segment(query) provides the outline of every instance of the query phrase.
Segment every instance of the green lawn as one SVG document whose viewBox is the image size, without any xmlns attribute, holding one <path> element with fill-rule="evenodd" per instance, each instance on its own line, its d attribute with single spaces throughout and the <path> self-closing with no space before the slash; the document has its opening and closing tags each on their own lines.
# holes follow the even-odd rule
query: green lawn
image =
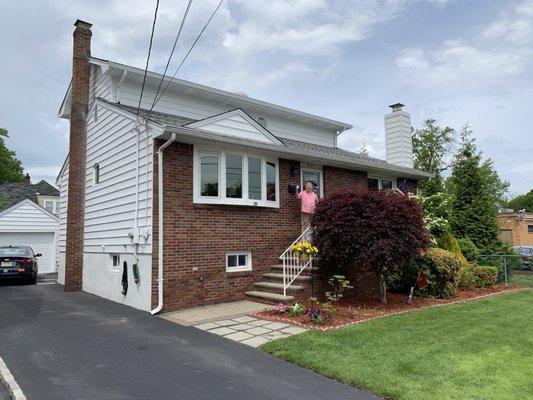
<svg viewBox="0 0 533 400">
<path fill-rule="evenodd" d="M 516 284 L 523 285 L 531 287 L 533 287 L 533 274 L 530 273 L 520 272 L 513 271 L 509 280 L 510 285 L 511 284 Z"/>
<path fill-rule="evenodd" d="M 326 333 L 313 331 L 265 344 L 262 349 L 274 355 L 351 385 L 370 390 L 377 394 L 395 399 L 492 399 L 496 400 L 533 398 L 533 289 L 499 295 L 466 303 L 421 310 L 401 315 L 385 317 L 350 327 Z"/>
</svg>

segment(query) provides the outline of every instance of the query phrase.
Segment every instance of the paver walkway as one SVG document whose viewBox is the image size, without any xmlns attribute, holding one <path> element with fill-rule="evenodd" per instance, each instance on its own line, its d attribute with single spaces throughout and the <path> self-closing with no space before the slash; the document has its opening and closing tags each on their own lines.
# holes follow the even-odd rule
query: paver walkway
<svg viewBox="0 0 533 400">
<path fill-rule="evenodd" d="M 231 319 L 226 319 L 195 325 L 195 328 L 207 331 L 214 334 L 219 335 L 231 340 L 245 344 L 252 347 L 258 347 L 269 341 L 283 338 L 306 331 L 306 329 L 286 323 L 276 322 L 263 320 L 248 316 L 243 316 Z"/>
</svg>

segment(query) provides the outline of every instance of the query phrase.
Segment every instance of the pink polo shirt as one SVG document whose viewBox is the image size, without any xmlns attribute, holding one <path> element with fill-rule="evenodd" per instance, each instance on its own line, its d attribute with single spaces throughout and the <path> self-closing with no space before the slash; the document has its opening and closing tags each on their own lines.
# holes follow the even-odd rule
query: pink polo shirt
<svg viewBox="0 0 533 400">
<path fill-rule="evenodd" d="M 310 192 L 310 193 L 304 190 L 297 195 L 298 199 L 300 199 L 301 203 L 301 212 L 304 213 L 310 214 L 314 213 L 315 209 L 315 206 L 319 199 L 315 192 Z"/>
</svg>

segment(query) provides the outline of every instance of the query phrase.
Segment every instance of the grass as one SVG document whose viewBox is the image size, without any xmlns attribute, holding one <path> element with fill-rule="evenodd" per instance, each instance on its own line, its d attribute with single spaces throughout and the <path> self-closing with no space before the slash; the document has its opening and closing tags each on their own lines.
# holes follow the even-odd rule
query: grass
<svg viewBox="0 0 533 400">
<path fill-rule="evenodd" d="M 385 317 L 331 332 L 312 331 L 262 345 L 265 351 L 288 361 L 311 369 L 345 383 L 372 391 L 379 395 L 395 399 L 482 399 L 487 400 L 524 399 L 533 397 L 532 361 L 533 357 L 533 312 L 531 306 L 533 299 L 533 290 L 524 290 L 460 304 L 425 309 L 405 314 Z"/>
<path fill-rule="evenodd" d="M 524 285 L 526 286 L 533 287 L 533 273 L 521 272 L 519 272 L 513 271 L 509 280 L 510 285 L 511 284 Z"/>
</svg>

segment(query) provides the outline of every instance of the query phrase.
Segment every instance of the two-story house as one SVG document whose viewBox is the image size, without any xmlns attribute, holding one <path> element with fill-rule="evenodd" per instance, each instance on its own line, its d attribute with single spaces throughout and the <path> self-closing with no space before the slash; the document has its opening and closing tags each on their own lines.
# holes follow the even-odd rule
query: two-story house
<svg viewBox="0 0 533 400">
<path fill-rule="evenodd" d="M 339 149 L 338 135 L 352 128 L 350 124 L 179 79 L 172 79 L 165 92 L 157 94 L 162 75 L 147 72 L 141 107 L 137 109 L 145 70 L 94 57 L 90 54 L 91 24 L 77 20 L 74 35 L 73 77 L 58 114 L 71 122 L 70 153 L 56 181 L 61 191 L 59 255 L 60 280 L 68 290 L 83 290 L 145 310 L 172 310 L 250 297 L 268 301 L 291 300 L 304 290 L 311 277 L 302 273 L 292 283 L 277 259 L 301 233 L 299 205 L 294 193 L 295 186 L 311 180 L 320 198 L 335 192 L 365 188 L 416 190 L 416 181 L 427 178 L 430 174 L 413 169 L 410 116 L 398 103 L 385 118 L 387 161 Z M 123 294 L 121 283 L 125 261 L 129 286 L 127 294 Z M 170 78 L 164 78 L 164 88 Z"/>
</svg>

